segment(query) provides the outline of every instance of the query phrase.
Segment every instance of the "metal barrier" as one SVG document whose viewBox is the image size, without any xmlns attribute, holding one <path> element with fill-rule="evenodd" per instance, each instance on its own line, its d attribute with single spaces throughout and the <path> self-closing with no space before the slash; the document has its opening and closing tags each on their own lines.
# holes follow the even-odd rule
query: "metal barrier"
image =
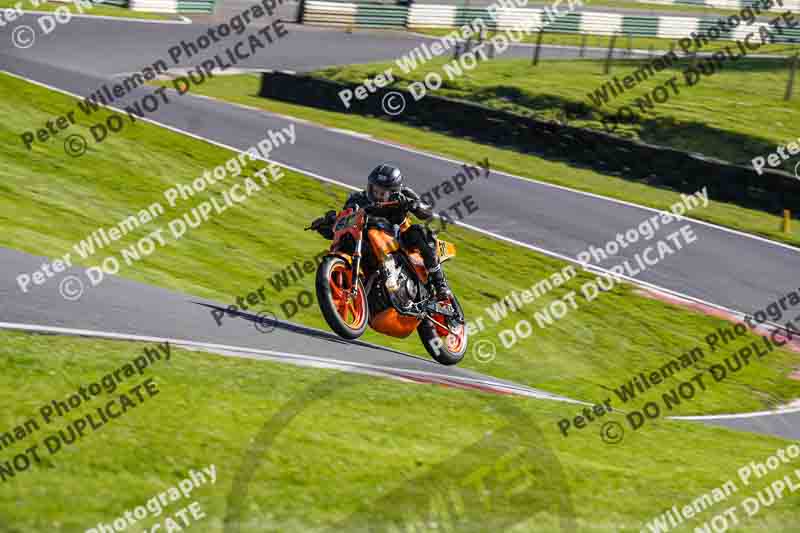
<svg viewBox="0 0 800 533">
<path fill-rule="evenodd" d="M 135 11 L 139 11 L 161 13 L 213 13 L 215 5 L 215 0 L 130 0 L 129 7 Z"/>
<path fill-rule="evenodd" d="M 312 1 L 305 2 L 303 17 L 303 23 L 321 25 L 389 28 L 406 28 L 409 8 L 405 6 L 325 1 Z"/>
<path fill-rule="evenodd" d="M 178 0 L 177 5 L 178 13 L 213 13 L 215 8 L 215 0 Z"/>
<path fill-rule="evenodd" d="M 362 27 L 425 29 L 423 28 L 456 28 L 480 17 L 489 29 L 498 30 L 512 29 L 516 26 L 529 27 L 536 31 L 542 26 L 542 9 L 499 9 L 495 20 L 485 7 L 467 8 L 449 5 L 414 4 L 410 9 L 403 6 L 310 0 L 305 3 L 304 22 L 309 24 Z M 626 15 L 616 13 L 584 12 L 564 15 L 547 25 L 547 32 L 602 35 L 620 35 L 638 37 L 653 37 L 673 39 L 690 37 L 692 33 L 704 33 L 708 28 L 715 26 L 719 17 L 654 16 Z M 769 28 L 767 23 L 757 22 L 749 26 L 744 23 L 734 30 L 721 32 L 720 39 L 729 40 L 744 39 L 748 34 L 759 31 L 760 26 Z M 800 42 L 800 27 L 783 30 L 782 34 L 773 31 L 776 42 Z"/>
</svg>

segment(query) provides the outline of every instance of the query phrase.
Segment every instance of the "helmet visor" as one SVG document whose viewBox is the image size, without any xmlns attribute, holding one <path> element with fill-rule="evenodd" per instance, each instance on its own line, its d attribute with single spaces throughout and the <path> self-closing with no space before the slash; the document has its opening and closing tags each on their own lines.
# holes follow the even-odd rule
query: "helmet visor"
<svg viewBox="0 0 800 533">
<path fill-rule="evenodd" d="M 391 195 L 400 191 L 400 186 L 390 187 L 385 187 L 378 185 L 370 184 L 368 188 L 369 195 L 373 201 L 378 202 L 386 202 L 390 200 Z"/>
</svg>

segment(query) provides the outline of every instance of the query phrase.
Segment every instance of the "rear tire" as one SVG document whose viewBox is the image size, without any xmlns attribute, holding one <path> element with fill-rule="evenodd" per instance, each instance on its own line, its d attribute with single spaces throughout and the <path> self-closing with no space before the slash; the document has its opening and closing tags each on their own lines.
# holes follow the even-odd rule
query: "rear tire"
<svg viewBox="0 0 800 533">
<path fill-rule="evenodd" d="M 458 329 L 461 333 L 459 337 L 449 334 L 445 337 L 440 336 L 436 326 L 428 319 L 427 319 L 416 328 L 422 343 L 431 357 L 440 364 L 450 366 L 459 363 L 463 358 L 466 352 L 468 344 L 468 333 L 465 324 L 460 325 Z M 453 305 L 460 314 L 464 316 L 463 311 L 456 297 L 452 296 Z"/>
<path fill-rule="evenodd" d="M 367 328 L 369 312 L 365 290 L 360 279 L 357 280 L 358 291 L 354 300 L 347 304 L 346 295 L 351 288 L 351 267 L 344 259 L 334 256 L 329 256 L 324 258 L 317 271 L 316 282 L 316 290 L 319 307 L 329 327 L 341 337 L 352 340 L 361 336 Z"/>
</svg>

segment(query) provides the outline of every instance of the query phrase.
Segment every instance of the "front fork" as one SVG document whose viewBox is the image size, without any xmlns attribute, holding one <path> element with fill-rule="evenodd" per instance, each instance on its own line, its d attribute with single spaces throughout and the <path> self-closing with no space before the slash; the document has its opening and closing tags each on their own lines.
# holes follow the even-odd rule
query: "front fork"
<svg viewBox="0 0 800 533">
<path fill-rule="evenodd" d="M 358 288 L 358 274 L 360 270 L 360 265 L 362 257 L 362 249 L 364 234 L 362 230 L 359 238 L 356 243 L 355 250 L 353 254 L 354 261 L 353 262 L 353 269 L 351 275 L 351 289 L 349 297 L 353 299 L 357 296 Z"/>
</svg>

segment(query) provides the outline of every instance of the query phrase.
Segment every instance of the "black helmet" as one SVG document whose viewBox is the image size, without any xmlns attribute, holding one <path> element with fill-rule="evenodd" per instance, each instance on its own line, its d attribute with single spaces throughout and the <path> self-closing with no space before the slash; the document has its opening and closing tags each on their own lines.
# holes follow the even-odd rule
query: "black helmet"
<svg viewBox="0 0 800 533">
<path fill-rule="evenodd" d="M 402 174 L 399 168 L 391 164 L 385 163 L 374 168 L 368 178 L 367 195 L 370 201 L 387 201 L 390 195 L 401 190 L 403 178 Z"/>
</svg>

